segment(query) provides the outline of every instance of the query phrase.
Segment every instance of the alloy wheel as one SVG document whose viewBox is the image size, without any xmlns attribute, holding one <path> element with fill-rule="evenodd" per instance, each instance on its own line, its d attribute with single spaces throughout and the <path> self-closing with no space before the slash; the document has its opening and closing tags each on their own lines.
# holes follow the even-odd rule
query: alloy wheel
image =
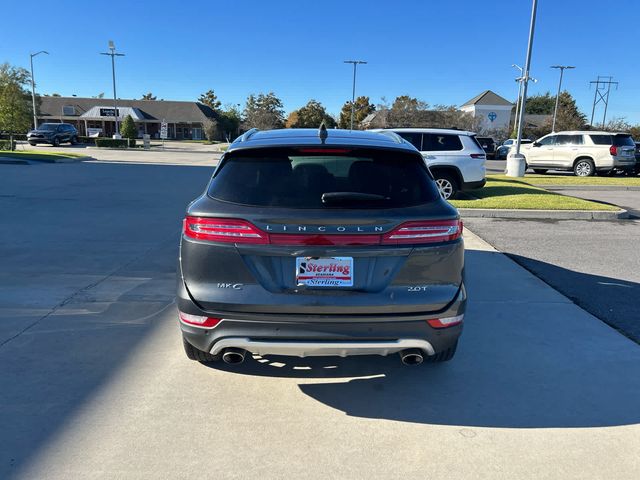
<svg viewBox="0 0 640 480">
<path fill-rule="evenodd" d="M 451 196 L 453 192 L 453 186 L 449 180 L 442 178 L 438 178 L 436 182 L 439 192 L 444 200 L 448 200 Z"/>
<path fill-rule="evenodd" d="M 585 161 L 581 161 L 576 165 L 575 172 L 577 176 L 588 176 L 591 174 L 591 170 L 592 168 L 590 163 Z"/>
</svg>

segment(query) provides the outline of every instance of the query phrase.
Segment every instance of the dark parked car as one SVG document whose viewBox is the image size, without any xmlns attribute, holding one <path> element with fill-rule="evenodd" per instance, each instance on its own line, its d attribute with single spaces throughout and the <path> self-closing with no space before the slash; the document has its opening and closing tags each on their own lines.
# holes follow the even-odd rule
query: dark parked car
<svg viewBox="0 0 640 480">
<path fill-rule="evenodd" d="M 634 173 L 637 175 L 640 174 L 640 142 L 635 142 L 635 159 L 636 161 Z"/>
<path fill-rule="evenodd" d="M 67 143 L 76 144 L 78 141 L 78 133 L 76 129 L 73 125 L 64 123 L 44 123 L 35 129 L 28 132 L 27 137 L 28 143 L 33 146 L 39 143 L 46 143 L 54 146 L 58 146 L 62 143 Z"/>
<path fill-rule="evenodd" d="M 493 138 L 489 137 L 476 137 L 476 139 L 479 143 L 483 150 L 485 151 L 487 159 L 495 159 L 496 151 L 496 144 Z"/>
<path fill-rule="evenodd" d="M 515 146 L 516 143 L 516 139 L 507 139 L 497 148 L 495 158 L 497 160 L 505 160 L 511 148 Z M 521 141 L 521 145 L 533 143 L 531 139 L 526 139 L 522 138 Z"/>
<path fill-rule="evenodd" d="M 222 359 L 228 363 L 241 363 L 247 351 L 257 355 L 337 356 L 399 353 L 405 364 L 447 361 L 454 356 L 461 331 L 466 304 L 462 223 L 456 209 L 441 198 L 433 178 L 418 151 L 396 134 L 321 129 L 248 131 L 228 147 L 204 192 L 188 206 L 181 239 L 178 272 L 177 303 L 185 353 L 191 359 L 206 362 Z"/>
</svg>

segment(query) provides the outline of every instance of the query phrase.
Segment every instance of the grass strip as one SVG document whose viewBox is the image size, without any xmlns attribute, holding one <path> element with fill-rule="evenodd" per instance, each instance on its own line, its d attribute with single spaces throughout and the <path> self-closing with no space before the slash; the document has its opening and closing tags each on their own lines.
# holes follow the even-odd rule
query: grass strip
<svg viewBox="0 0 640 480">
<path fill-rule="evenodd" d="M 451 204 L 458 208 L 499 209 L 547 210 L 568 210 L 589 211 L 593 210 L 606 211 L 617 211 L 619 207 L 562 195 L 539 188 L 519 180 L 492 177 L 487 178 L 487 184 L 483 188 L 462 194 L 463 198 L 450 201 Z"/>
</svg>

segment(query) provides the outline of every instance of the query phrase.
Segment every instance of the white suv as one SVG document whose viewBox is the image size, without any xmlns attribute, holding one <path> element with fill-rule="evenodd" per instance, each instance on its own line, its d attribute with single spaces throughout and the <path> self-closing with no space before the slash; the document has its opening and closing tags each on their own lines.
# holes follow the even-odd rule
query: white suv
<svg viewBox="0 0 640 480">
<path fill-rule="evenodd" d="M 616 133 L 600 131 L 567 131 L 546 135 L 535 142 L 521 147 L 528 168 L 532 168 L 535 173 L 544 173 L 548 170 L 571 170 L 578 176 L 589 176 L 595 173 L 606 175 L 611 173 L 615 170 L 632 171 L 635 167 L 635 144 L 631 136 L 626 133 Z"/>
<path fill-rule="evenodd" d="M 486 184 L 485 152 L 476 139 L 475 133 L 450 129 L 424 128 L 396 128 L 376 131 L 391 131 L 397 134 L 412 144 L 420 151 L 435 179 L 443 199 L 450 199 L 459 191 L 481 188 Z"/>
</svg>

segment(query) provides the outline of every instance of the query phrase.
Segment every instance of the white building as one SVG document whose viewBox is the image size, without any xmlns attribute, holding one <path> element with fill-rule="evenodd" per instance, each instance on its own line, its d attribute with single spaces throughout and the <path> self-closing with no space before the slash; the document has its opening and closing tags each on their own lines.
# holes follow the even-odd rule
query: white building
<svg viewBox="0 0 640 480">
<path fill-rule="evenodd" d="M 511 102 L 489 90 L 487 90 L 468 101 L 460 107 L 460 111 L 471 113 L 474 117 L 478 117 L 482 118 L 482 129 L 486 131 L 508 128 L 514 106 Z"/>
</svg>

